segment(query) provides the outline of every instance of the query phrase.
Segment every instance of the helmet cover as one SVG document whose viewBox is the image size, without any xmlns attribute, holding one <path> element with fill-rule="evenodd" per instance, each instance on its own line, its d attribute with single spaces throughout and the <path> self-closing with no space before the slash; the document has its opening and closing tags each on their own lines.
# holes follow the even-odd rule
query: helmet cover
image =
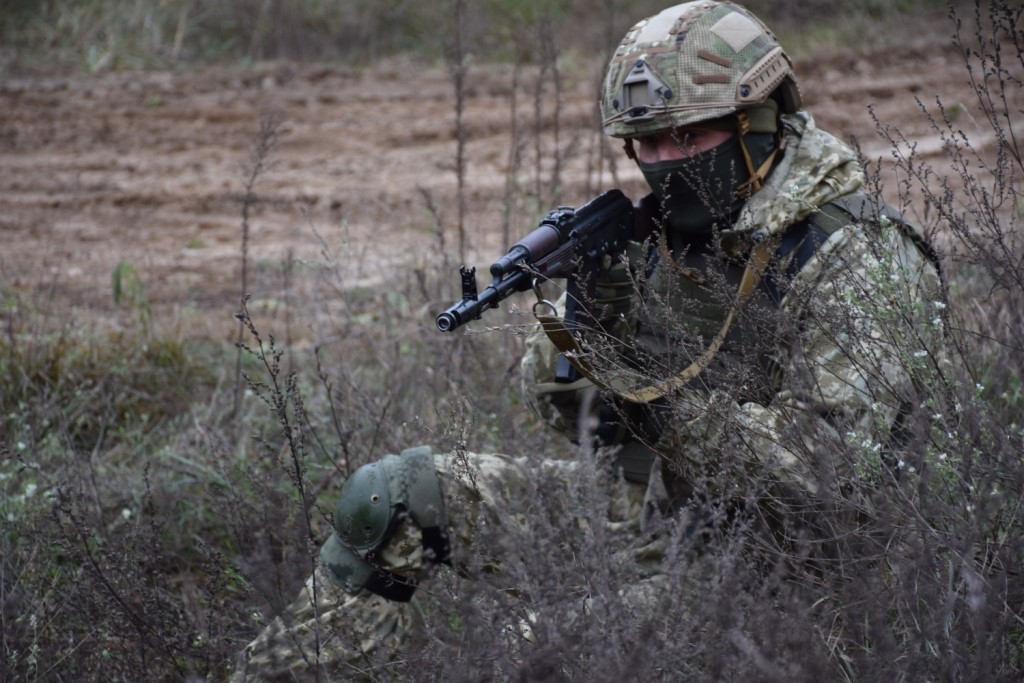
<svg viewBox="0 0 1024 683">
<path fill-rule="evenodd" d="M 638 22 L 624 37 L 611 59 L 602 90 L 601 109 L 604 130 L 609 136 L 629 138 L 639 137 L 718 118 L 763 104 L 776 89 L 780 89 L 783 113 L 794 113 L 802 104 L 790 61 L 773 34 L 752 14 L 735 3 L 699 0 L 674 6 Z"/>
</svg>

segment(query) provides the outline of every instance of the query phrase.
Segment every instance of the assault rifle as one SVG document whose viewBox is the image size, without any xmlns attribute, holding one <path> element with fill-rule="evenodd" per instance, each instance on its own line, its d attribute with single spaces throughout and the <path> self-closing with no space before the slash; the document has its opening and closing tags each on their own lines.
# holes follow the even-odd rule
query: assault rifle
<svg viewBox="0 0 1024 683">
<path fill-rule="evenodd" d="M 478 292 L 474 267 L 461 266 L 462 298 L 436 317 L 436 325 L 441 332 L 450 332 L 472 320 L 480 319 L 483 312 L 497 307 L 500 302 L 515 293 L 530 290 L 540 282 L 560 278 L 567 278 L 567 301 L 564 319 L 567 328 L 574 331 L 587 328 L 595 323 L 583 303 L 593 300 L 594 284 L 592 276 L 605 254 L 619 254 L 633 234 L 633 205 L 620 190 L 609 190 L 576 209 L 563 207 L 551 211 L 540 222 L 537 228 L 510 248 L 506 254 L 489 267 L 493 280 L 482 292 Z M 564 357 L 560 357 L 556 374 L 556 381 L 566 382 L 575 381 L 574 370 Z"/>
</svg>

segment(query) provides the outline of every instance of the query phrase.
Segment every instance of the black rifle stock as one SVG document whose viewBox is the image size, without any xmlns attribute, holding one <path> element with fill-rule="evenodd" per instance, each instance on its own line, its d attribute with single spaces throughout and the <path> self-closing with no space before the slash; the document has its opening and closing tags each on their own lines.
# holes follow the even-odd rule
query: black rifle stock
<svg viewBox="0 0 1024 683">
<path fill-rule="evenodd" d="M 609 190 L 576 209 L 562 207 L 547 214 L 535 230 L 511 247 L 506 254 L 489 267 L 493 280 L 481 293 L 477 291 L 475 268 L 461 267 L 463 298 L 437 316 L 436 325 L 441 332 L 450 332 L 472 320 L 480 319 L 483 312 L 493 308 L 510 295 L 533 288 L 535 282 L 561 278 L 567 278 L 567 302 L 564 317 L 566 327 L 571 330 L 586 328 L 594 322 L 583 304 L 592 299 L 594 286 L 592 275 L 605 254 L 619 254 L 633 234 L 633 205 L 620 190 Z M 568 382 L 575 379 L 573 370 L 566 360 L 560 356 L 556 377 L 558 381 Z"/>
</svg>

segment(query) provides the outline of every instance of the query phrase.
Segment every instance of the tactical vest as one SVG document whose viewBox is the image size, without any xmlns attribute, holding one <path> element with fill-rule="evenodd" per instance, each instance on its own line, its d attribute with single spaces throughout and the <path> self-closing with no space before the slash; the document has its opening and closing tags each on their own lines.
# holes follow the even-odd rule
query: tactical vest
<svg viewBox="0 0 1024 683">
<path fill-rule="evenodd" d="M 735 319 L 723 344 L 710 365 L 689 386 L 704 391 L 726 389 L 741 402 L 769 404 L 782 382 L 784 342 L 779 309 L 792 281 L 826 241 L 841 228 L 851 224 L 876 223 L 884 216 L 903 228 L 934 262 L 934 252 L 898 212 L 868 195 L 857 193 L 831 201 L 786 231 L 755 294 Z M 720 329 L 732 305 L 746 264 L 728 259 L 713 243 L 667 244 L 674 262 L 666 263 L 666 249 L 657 247 L 653 238 L 646 241 L 650 245 L 630 361 L 637 367 L 669 376 L 696 360 Z M 648 449 L 625 445 L 615 463 L 629 482 L 646 483 L 656 455 Z M 648 444 L 658 440 L 659 404 L 649 406 L 638 428 Z M 637 238 L 645 239 L 654 235 L 638 226 Z"/>
<path fill-rule="evenodd" d="M 642 367 L 642 361 L 654 362 L 654 367 L 669 374 L 691 363 L 700 356 L 721 328 L 733 303 L 746 267 L 745 258 L 740 261 L 728 258 L 713 242 L 668 243 L 659 248 L 652 238 L 647 255 L 634 346 L 640 357 L 635 362 Z M 792 280 L 832 234 L 844 226 L 862 220 L 863 208 L 870 201 L 865 195 L 854 195 L 825 205 L 786 232 L 754 296 L 739 313 L 713 363 L 699 377 L 694 388 L 712 390 L 730 384 L 748 384 L 755 376 L 774 369 L 779 342 L 779 308 Z M 737 397 L 742 401 L 768 402 L 777 387 L 774 383 L 760 385 L 753 395 Z"/>
<path fill-rule="evenodd" d="M 652 368 L 655 375 L 670 376 L 696 361 L 720 331 L 731 308 L 745 270 L 745 265 L 726 258 L 709 243 L 671 246 L 671 260 L 667 259 L 669 250 L 652 248 L 647 261 L 647 274 L 640 297 L 637 325 L 631 350 L 637 366 Z M 737 315 L 721 347 L 711 362 L 690 384 L 692 388 L 707 391 L 728 386 L 742 386 L 753 390 L 752 374 L 762 374 L 769 366 L 769 355 L 777 326 L 777 306 L 760 286 L 757 292 Z M 737 397 L 742 401 L 767 400 L 770 387 L 760 381 L 756 394 Z"/>
</svg>

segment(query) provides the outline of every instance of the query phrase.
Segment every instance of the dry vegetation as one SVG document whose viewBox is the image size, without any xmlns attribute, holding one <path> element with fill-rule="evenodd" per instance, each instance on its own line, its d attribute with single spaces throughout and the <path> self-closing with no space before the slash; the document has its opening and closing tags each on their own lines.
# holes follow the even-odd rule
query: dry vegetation
<svg viewBox="0 0 1024 683">
<path fill-rule="evenodd" d="M 6 237 L 0 263 L 0 678 L 22 680 L 127 680 L 224 679 L 240 647 L 291 600 L 329 530 L 328 512 L 344 476 L 364 461 L 417 444 L 559 457 L 570 448 L 526 414 L 517 392 L 520 314 L 497 313 L 471 335 L 445 337 L 433 331 L 433 316 L 457 295 L 457 264 L 485 262 L 555 203 L 579 203 L 608 186 L 639 194 L 641 181 L 599 136 L 592 104 L 601 55 L 626 28 L 625 3 L 565 1 L 542 13 L 523 2 L 449 3 L 351 2 L 339 13 L 328 2 L 94 2 L 14 2 L 0 30 L 0 224 Z M 939 246 L 951 292 L 948 324 L 955 371 L 914 413 L 904 460 L 913 473 L 879 486 L 873 519 L 851 516 L 849 500 L 816 501 L 831 542 L 793 549 L 802 561 L 820 551 L 842 560 L 825 573 L 787 558 L 751 563 L 747 518 L 731 518 L 699 555 L 678 546 L 673 597 L 653 610 L 638 610 L 618 592 L 639 569 L 596 537 L 569 540 L 537 500 L 535 538 L 492 539 L 514 549 L 499 581 L 464 582 L 445 575 L 423 609 L 432 634 L 403 661 L 379 664 L 377 680 L 480 680 L 500 673 L 523 680 L 1019 680 L 1024 664 L 1022 565 L 1024 302 L 1022 147 L 1024 44 L 1021 10 L 999 0 L 936 15 L 919 5 L 863 2 L 836 24 L 815 23 L 832 3 L 774 3 L 760 12 L 798 45 L 798 73 L 819 123 L 843 137 L 855 136 L 887 200 L 905 207 Z M 510 645 L 499 625 L 519 623 L 526 612 L 543 614 L 535 643 Z M 585 619 L 565 591 L 583 575 L 595 601 Z M 867 33 L 873 41 L 840 51 L 827 43 Z M 838 457 L 859 460 L 864 445 L 852 441 Z M 601 495 L 580 481 L 581 498 Z M 522 602 L 500 599 L 513 586 Z M 573 540 L 572 562 L 558 551 Z"/>
</svg>

